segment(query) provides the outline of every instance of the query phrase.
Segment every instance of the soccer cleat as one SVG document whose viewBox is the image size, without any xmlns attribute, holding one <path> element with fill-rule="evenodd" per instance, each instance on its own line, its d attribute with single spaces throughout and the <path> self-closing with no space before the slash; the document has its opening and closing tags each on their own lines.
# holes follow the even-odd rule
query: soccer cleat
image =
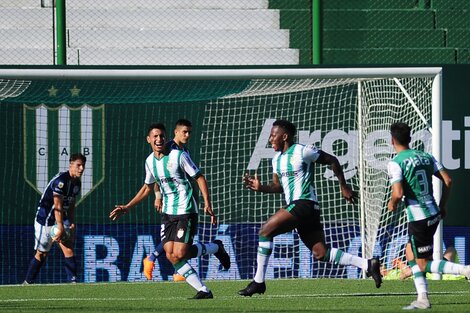
<svg viewBox="0 0 470 313">
<path fill-rule="evenodd" d="M 417 300 L 412 302 L 410 305 L 403 307 L 403 310 L 407 310 L 424 309 L 430 309 L 431 307 L 431 305 L 428 299 L 420 299 L 422 300 Z"/>
<path fill-rule="evenodd" d="M 464 267 L 461 273 L 461 274 L 465 276 L 467 280 L 470 280 L 470 265 L 468 265 Z"/>
<path fill-rule="evenodd" d="M 143 261 L 144 269 L 143 271 L 145 276 L 148 280 L 152 280 L 152 275 L 154 267 L 154 262 L 150 261 L 147 256 Z"/>
<path fill-rule="evenodd" d="M 368 268 L 366 273 L 367 277 L 372 277 L 375 282 L 376 288 L 380 288 L 382 281 L 382 276 L 380 272 L 380 262 L 377 258 L 373 258 L 368 260 Z"/>
<path fill-rule="evenodd" d="M 177 273 L 176 273 L 174 274 L 173 275 L 173 281 L 177 282 L 180 281 L 184 281 L 186 280 L 185 277 Z"/>
<path fill-rule="evenodd" d="M 211 291 L 205 292 L 201 290 L 202 291 L 198 291 L 198 293 L 192 298 L 195 299 L 212 299 L 213 297 L 213 295 Z"/>
<path fill-rule="evenodd" d="M 251 296 L 256 293 L 260 294 L 264 294 L 265 290 L 266 292 L 266 287 L 265 282 L 259 283 L 253 281 L 251 282 L 250 282 L 246 288 L 239 291 L 239 295 L 246 296 Z"/>
<path fill-rule="evenodd" d="M 225 271 L 229 269 L 230 269 L 231 263 L 230 257 L 226 251 L 222 242 L 223 241 L 218 240 L 214 240 L 213 244 L 214 243 L 218 245 L 218 251 L 214 254 L 217 259 L 219 260 Z"/>
</svg>

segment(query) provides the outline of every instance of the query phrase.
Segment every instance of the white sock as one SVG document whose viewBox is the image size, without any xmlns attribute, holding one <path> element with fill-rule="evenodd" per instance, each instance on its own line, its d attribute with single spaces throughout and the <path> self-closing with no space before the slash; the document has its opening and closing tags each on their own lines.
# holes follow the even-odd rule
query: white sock
<svg viewBox="0 0 470 313">
<path fill-rule="evenodd" d="M 418 295 L 418 300 L 420 300 L 425 295 L 427 300 L 428 286 L 427 281 L 425 276 L 425 272 L 422 272 L 417 264 L 416 263 L 410 266 L 412 270 L 415 287 Z"/>
<path fill-rule="evenodd" d="M 433 273 L 437 273 L 450 274 L 458 275 L 462 274 L 463 268 L 464 270 L 464 265 L 459 264 L 451 262 L 444 260 L 440 260 L 438 261 L 428 261 L 426 268 L 429 272 Z"/>
<path fill-rule="evenodd" d="M 189 284 L 198 291 L 201 291 L 208 292 L 209 290 L 204 284 L 199 277 L 197 273 L 192 267 L 190 264 L 185 261 L 178 262 L 180 263 L 174 265 L 174 266 L 177 271 L 177 273 L 184 277 L 185 277 L 187 283 Z"/>
<path fill-rule="evenodd" d="M 364 258 L 360 257 L 344 252 L 341 250 L 334 248 L 330 248 L 330 251 L 329 262 L 336 264 L 343 265 L 351 265 L 355 266 L 364 270 L 368 270 L 368 260 Z"/>
<path fill-rule="evenodd" d="M 272 241 L 259 241 L 259 244 L 257 256 L 257 268 L 256 273 L 254 279 L 255 282 L 260 283 L 265 281 L 265 275 L 271 253 L 272 253 L 273 243 Z"/>
</svg>

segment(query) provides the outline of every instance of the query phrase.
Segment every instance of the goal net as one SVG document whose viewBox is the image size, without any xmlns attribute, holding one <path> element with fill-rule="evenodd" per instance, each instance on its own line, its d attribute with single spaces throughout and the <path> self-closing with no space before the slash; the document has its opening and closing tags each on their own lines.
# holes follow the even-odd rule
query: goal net
<svg viewBox="0 0 470 313">
<path fill-rule="evenodd" d="M 23 281 L 29 257 L 33 255 L 33 237 L 32 224 L 39 197 L 47 183 L 56 172 L 67 170 L 69 153 L 80 151 L 87 156 L 82 192 L 77 204 L 77 232 L 76 253 L 79 257 L 80 279 L 85 282 L 126 280 L 131 281 L 145 280 L 142 271 L 142 260 L 160 241 L 159 231 L 160 217 L 153 207 L 153 199 L 146 200 L 116 223 L 108 219 L 109 211 L 117 204 L 126 204 L 142 186 L 144 178 L 144 161 L 150 150 L 145 138 L 148 124 L 163 120 L 170 138 L 176 119 L 185 118 L 193 122 L 193 133 L 189 145 L 192 157 L 207 179 L 214 209 L 218 217 L 219 225 L 213 226 L 201 210 L 198 240 L 204 242 L 221 239 L 232 258 L 232 269 L 220 272 L 218 261 L 213 256 L 190 260 L 203 279 L 252 279 L 255 270 L 258 230 L 267 219 L 285 204 L 282 195 L 253 193 L 242 186 L 243 173 L 257 173 L 263 183 L 268 183 L 272 178 L 271 159 L 274 153 L 268 142 L 271 126 L 275 119 L 287 119 L 297 126 L 296 142 L 315 145 L 338 158 L 343 168 L 347 181 L 360 196 L 356 204 L 349 204 L 342 198 L 338 183 L 330 169 L 319 164 L 315 168 L 315 185 L 319 198 L 327 244 L 366 258 L 379 257 L 385 270 L 393 268 L 394 260 L 403 257 L 407 240 L 406 217 L 403 211 L 388 213 L 389 186 L 386 165 L 393 155 L 388 130 L 391 123 L 399 121 L 408 123 L 413 129 L 412 146 L 440 155 L 437 148 L 440 137 L 440 68 L 379 68 L 375 69 L 282 69 L 104 70 L 0 70 L 0 91 L 6 135 L 1 176 L 4 185 L 23 192 L 4 192 L 1 202 L 0 224 L 6 225 L 0 239 L 4 247 L 21 244 L 20 254 L 2 256 L 2 284 Z M 293 230 L 275 238 L 267 278 L 321 277 L 358 278 L 363 274 L 357 269 L 316 261 Z M 46 282 L 63 281 L 62 261 L 57 250 L 48 261 L 39 279 Z M 155 280 L 171 279 L 172 270 L 167 260 L 157 262 L 154 274 Z M 12 273 L 8 264 L 16 264 L 19 269 Z M 11 184 L 11 177 L 17 177 L 17 186 Z"/>
</svg>

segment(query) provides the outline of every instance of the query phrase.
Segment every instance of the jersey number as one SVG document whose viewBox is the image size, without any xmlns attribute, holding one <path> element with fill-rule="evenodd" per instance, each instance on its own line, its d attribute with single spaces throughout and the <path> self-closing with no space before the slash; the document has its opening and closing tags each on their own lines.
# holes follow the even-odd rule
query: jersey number
<svg viewBox="0 0 470 313">
<path fill-rule="evenodd" d="M 417 175 L 418 182 L 421 187 L 421 194 L 422 196 L 426 196 L 429 194 L 429 190 L 428 186 L 429 186 L 427 178 L 426 171 L 424 170 L 417 170 L 416 173 L 416 177 Z"/>
</svg>

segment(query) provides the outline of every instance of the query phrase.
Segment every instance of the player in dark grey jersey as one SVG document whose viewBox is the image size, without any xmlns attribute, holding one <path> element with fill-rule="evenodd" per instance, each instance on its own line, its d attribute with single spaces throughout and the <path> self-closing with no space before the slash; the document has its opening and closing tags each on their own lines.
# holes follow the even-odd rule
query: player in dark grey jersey
<svg viewBox="0 0 470 313">
<path fill-rule="evenodd" d="M 73 250 L 75 223 L 75 200 L 79 193 L 81 188 L 81 183 L 80 179 L 85 169 L 86 157 L 81 154 L 71 154 L 69 161 L 69 170 L 64 172 L 59 173 L 51 179 L 40 199 L 35 219 L 35 247 L 36 253 L 29 265 L 24 284 L 30 284 L 34 282 L 42 266 L 45 262 L 47 255 L 51 248 L 54 241 L 57 241 L 65 257 L 65 268 L 69 282 L 76 282 L 77 276 L 77 267 Z M 71 233 L 70 237 L 66 240 L 61 240 L 65 225 L 69 228 Z M 50 232 L 55 223 L 57 225 L 58 231 L 55 237 L 51 237 Z"/>
</svg>

